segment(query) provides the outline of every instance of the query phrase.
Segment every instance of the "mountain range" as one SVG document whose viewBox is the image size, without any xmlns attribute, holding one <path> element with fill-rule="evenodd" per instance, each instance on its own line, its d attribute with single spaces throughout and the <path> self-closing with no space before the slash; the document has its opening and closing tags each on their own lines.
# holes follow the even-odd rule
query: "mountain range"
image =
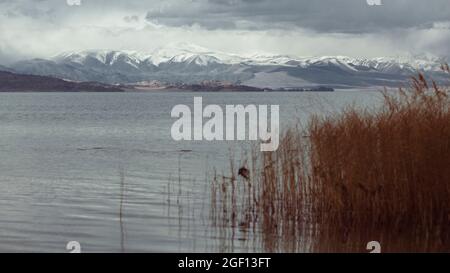
<svg viewBox="0 0 450 273">
<path fill-rule="evenodd" d="M 250 87 L 278 89 L 283 88 L 305 88 L 321 86 L 336 88 L 359 88 L 379 86 L 395 87 L 403 85 L 408 78 L 414 75 L 419 71 L 439 82 L 447 82 L 447 78 L 439 67 L 448 60 L 429 57 L 387 58 L 354 58 L 342 56 L 300 57 L 281 55 L 266 55 L 258 54 L 246 56 L 213 51 L 190 45 L 191 46 L 162 48 L 149 53 L 132 51 L 94 50 L 64 53 L 49 59 L 33 59 L 20 61 L 6 67 L 0 66 L 0 70 L 31 75 L 49 76 L 76 82 L 96 82 L 112 85 L 138 85 L 143 82 L 158 82 L 162 85 L 179 84 L 196 84 L 207 81 L 215 81 Z"/>
</svg>

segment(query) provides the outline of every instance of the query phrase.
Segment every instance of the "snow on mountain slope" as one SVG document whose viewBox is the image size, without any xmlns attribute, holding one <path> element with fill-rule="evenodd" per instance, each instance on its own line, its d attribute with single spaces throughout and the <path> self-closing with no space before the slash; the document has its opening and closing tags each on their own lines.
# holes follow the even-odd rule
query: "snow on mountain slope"
<svg viewBox="0 0 450 273">
<path fill-rule="evenodd" d="M 206 65 L 210 63 L 236 64 L 242 62 L 243 60 L 240 56 L 233 54 L 226 53 L 217 51 L 212 51 L 200 46 L 195 45 L 187 43 L 177 43 L 175 44 L 170 44 L 164 47 L 159 48 L 149 54 L 148 59 L 151 59 L 155 65 L 170 61 L 175 62 L 192 62 L 192 60 L 196 60 L 198 65 Z"/>
<path fill-rule="evenodd" d="M 126 51 L 116 51 L 100 50 L 98 51 L 86 51 L 66 53 L 57 56 L 53 58 L 54 61 L 60 63 L 74 63 L 82 65 L 103 65 L 107 66 L 124 65 L 132 67 L 137 68 L 141 62 L 138 52 Z"/>
<path fill-rule="evenodd" d="M 273 89 L 282 88 L 308 87 L 312 87 L 318 85 L 307 81 L 300 78 L 290 76 L 285 72 L 275 72 L 271 73 L 263 72 L 259 72 L 255 73 L 254 77 L 242 83 L 243 85 L 256 87 L 261 88 L 269 88 Z"/>
</svg>

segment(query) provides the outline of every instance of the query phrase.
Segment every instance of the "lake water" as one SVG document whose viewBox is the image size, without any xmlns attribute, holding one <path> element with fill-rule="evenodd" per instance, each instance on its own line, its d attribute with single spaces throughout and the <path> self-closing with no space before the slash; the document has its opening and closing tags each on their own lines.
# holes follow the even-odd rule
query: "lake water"
<svg viewBox="0 0 450 273">
<path fill-rule="evenodd" d="M 258 246 L 248 249 L 238 237 L 232 248 L 223 247 L 221 235 L 212 232 L 208 224 L 209 198 L 208 186 L 212 170 L 227 172 L 231 155 L 249 148 L 249 143 L 241 142 L 173 141 L 169 132 L 174 121 L 170 116 L 171 108 L 178 104 L 193 105 L 193 96 L 203 96 L 203 105 L 210 104 L 276 104 L 280 106 L 281 131 L 291 124 L 304 121 L 313 113 L 329 113 L 337 111 L 350 104 L 373 107 L 380 102 L 380 94 L 376 92 L 350 91 L 340 91 L 327 93 L 194 93 L 190 92 L 112 93 L 0 93 L 0 251 L 35 252 L 67 252 L 66 245 L 68 241 L 79 241 L 83 252 L 143 252 L 224 251 L 259 251 Z"/>
</svg>

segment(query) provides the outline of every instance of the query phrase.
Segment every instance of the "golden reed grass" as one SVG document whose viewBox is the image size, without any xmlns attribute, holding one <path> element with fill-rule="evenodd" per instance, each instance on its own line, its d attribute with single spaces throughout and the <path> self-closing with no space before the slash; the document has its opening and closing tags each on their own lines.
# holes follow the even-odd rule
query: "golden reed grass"
<svg viewBox="0 0 450 273">
<path fill-rule="evenodd" d="M 284 133 L 279 148 L 276 152 L 264 153 L 252 152 L 245 164 L 250 173 L 249 179 L 239 178 L 232 163 L 231 176 L 215 176 L 212 187 L 212 218 L 214 226 L 231 229 L 232 233 L 251 234 L 261 237 L 262 250 L 273 252 L 293 252 L 302 251 L 325 252 L 367 252 L 366 245 L 369 241 L 379 241 L 383 252 L 450 252 L 450 118 L 448 90 L 433 82 L 429 84 L 423 75 L 413 78 L 411 88 L 393 93 L 384 92 L 384 105 L 377 111 L 366 111 L 350 107 L 337 115 L 325 117 L 313 116 L 306 129 L 293 128 Z M 448 66 L 443 66 L 443 70 L 449 71 Z"/>
</svg>

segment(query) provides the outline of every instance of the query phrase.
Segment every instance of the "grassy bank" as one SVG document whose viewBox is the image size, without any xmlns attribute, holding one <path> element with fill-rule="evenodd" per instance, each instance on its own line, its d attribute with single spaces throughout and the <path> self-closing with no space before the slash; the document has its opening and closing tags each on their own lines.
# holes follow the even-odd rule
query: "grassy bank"
<svg viewBox="0 0 450 273">
<path fill-rule="evenodd" d="M 313 116 L 305 129 L 294 128 L 284 133 L 278 151 L 271 153 L 253 152 L 247 159 L 244 167 L 249 173 L 247 178 L 238 175 L 238 170 L 232 166 L 230 175 L 216 175 L 211 189 L 212 205 L 212 222 L 215 227 L 231 229 L 242 234 L 260 233 L 261 243 L 265 251 L 366 252 L 367 241 L 380 241 L 383 252 L 409 252 L 450 251 L 450 102 L 448 89 L 439 87 L 420 75 L 412 80 L 411 88 L 392 93 L 384 92 L 384 106 L 374 112 L 350 107 L 333 116 L 323 117 Z M 448 65 L 444 68 L 448 73 Z"/>
</svg>

